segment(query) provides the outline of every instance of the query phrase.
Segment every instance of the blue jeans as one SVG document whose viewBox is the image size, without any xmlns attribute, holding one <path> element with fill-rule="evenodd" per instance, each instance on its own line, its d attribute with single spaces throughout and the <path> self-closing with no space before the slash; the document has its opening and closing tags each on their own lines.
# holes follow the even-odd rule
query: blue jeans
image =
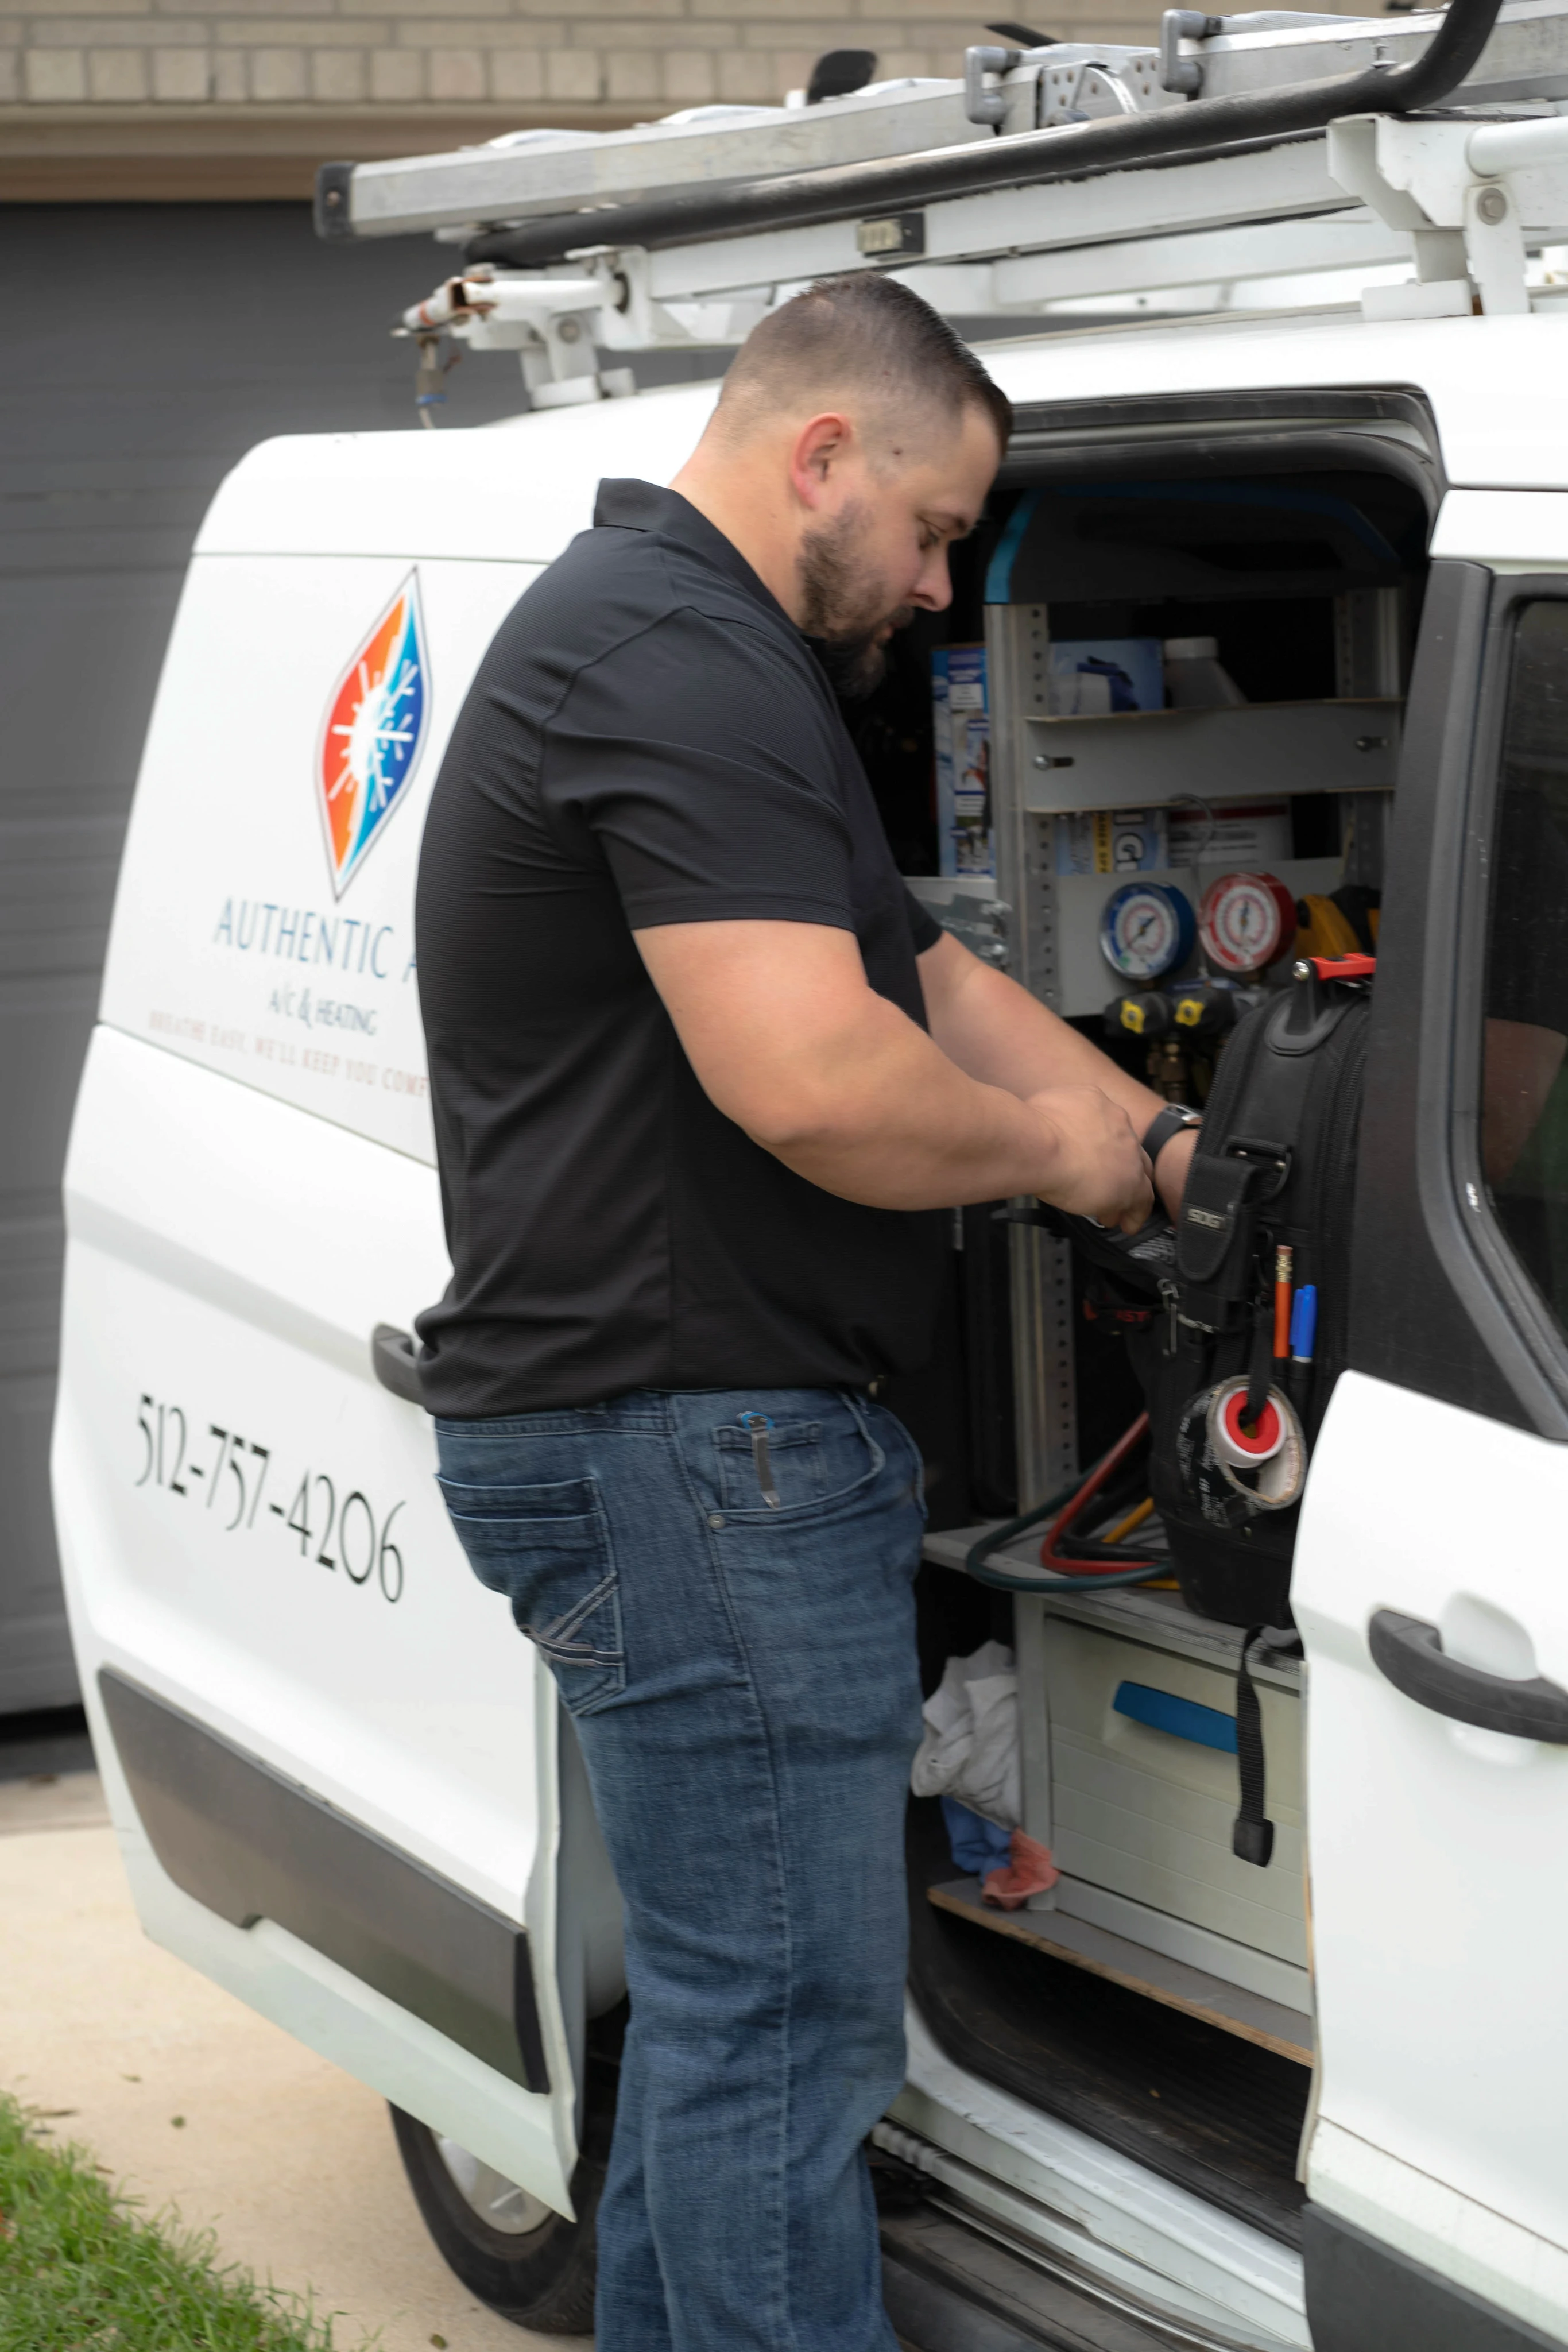
<svg viewBox="0 0 1568 2352">
<path fill-rule="evenodd" d="M 473 1567 L 545 1654 L 577 1727 L 599 1817 L 624 1902 L 631 2011 L 612 2149 L 599 2219 L 598 2352 L 894 2352 L 881 2295 L 876 2221 L 861 2143 L 902 2085 L 907 1924 L 902 1819 L 920 1723 L 912 1590 L 924 1519 L 917 1448 L 894 1415 L 852 1392 L 792 1390 L 632 1393 L 591 1409 L 437 1425 L 443 1493 Z M 768 1415 L 765 1455 L 740 1416 Z"/>
</svg>

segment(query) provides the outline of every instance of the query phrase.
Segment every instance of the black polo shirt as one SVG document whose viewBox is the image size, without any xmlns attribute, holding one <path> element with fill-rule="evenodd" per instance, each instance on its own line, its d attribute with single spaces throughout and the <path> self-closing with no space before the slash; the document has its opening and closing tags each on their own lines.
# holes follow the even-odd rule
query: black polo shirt
<svg viewBox="0 0 1568 2352">
<path fill-rule="evenodd" d="M 916 956 L 941 935 L 900 882 L 862 768 L 821 668 L 781 607 L 727 539 L 675 492 L 626 480 L 601 484 L 593 527 L 523 595 L 490 645 L 456 725 L 431 801 L 417 882 L 417 956 L 452 1279 L 444 1298 L 419 1318 L 424 1398 L 434 1413 L 471 1419 L 590 1403 L 634 1389 L 857 1384 L 922 1361 L 930 1347 L 942 1249 L 942 1218 L 851 1204 L 794 1174 L 707 1101 L 631 936 L 652 925 L 742 918 L 830 924 L 855 934 L 871 986 L 925 1025 Z"/>
</svg>

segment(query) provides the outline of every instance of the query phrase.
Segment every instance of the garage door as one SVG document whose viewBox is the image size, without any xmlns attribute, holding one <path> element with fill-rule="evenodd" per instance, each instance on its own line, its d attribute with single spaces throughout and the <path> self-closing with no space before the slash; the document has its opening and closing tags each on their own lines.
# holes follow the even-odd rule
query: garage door
<svg viewBox="0 0 1568 2352">
<path fill-rule="evenodd" d="M 13 206 L 0 210 L 0 313 L 8 322 L 0 410 L 0 1713 L 69 1703 L 77 1694 L 60 1596 L 47 1482 L 62 1245 L 58 1188 L 71 1105 L 94 1010 L 119 848 L 156 677 L 190 544 L 207 499 L 225 470 L 252 443 L 274 434 L 410 425 L 413 355 L 387 333 L 401 309 L 434 284 L 448 257 L 424 240 L 329 251 L 314 242 L 305 205 L 247 205 Z M 452 386 L 452 419 L 483 423 L 521 405 L 511 363 L 469 360 Z"/>
</svg>

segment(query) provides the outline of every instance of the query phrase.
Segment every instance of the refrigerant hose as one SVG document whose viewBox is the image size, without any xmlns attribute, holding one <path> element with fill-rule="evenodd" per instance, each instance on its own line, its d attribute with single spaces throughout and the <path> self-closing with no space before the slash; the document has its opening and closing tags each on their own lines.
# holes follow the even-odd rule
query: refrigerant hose
<svg viewBox="0 0 1568 2352">
<path fill-rule="evenodd" d="M 1148 1415 L 1143 1412 L 1085 1477 L 1066 1487 L 1042 1504 L 982 1536 L 969 1549 L 964 1560 L 964 1572 L 986 1585 L 1005 1591 L 1030 1593 L 1098 1591 L 1143 1583 L 1169 1574 L 1169 1560 L 1145 1560 L 1118 1570 L 1086 1562 L 1078 1573 L 1028 1579 L 1006 1575 L 986 1566 L 986 1558 L 1044 1520 L 1051 1523 L 1042 1547 L 1042 1560 L 1065 1567 L 1067 1563 L 1054 1549 L 1057 1541 L 1148 1432 Z"/>
</svg>

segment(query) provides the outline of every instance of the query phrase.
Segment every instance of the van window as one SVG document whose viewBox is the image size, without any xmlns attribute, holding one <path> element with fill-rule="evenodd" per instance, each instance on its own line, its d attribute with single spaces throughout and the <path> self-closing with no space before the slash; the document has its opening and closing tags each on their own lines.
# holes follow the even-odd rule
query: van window
<svg viewBox="0 0 1568 2352">
<path fill-rule="evenodd" d="M 1564 1332 L 1568 1333 L 1568 600 L 1541 599 L 1522 605 L 1516 618 L 1491 843 L 1481 1122 L 1481 1161 L 1486 1182 L 1503 1232 Z"/>
</svg>

